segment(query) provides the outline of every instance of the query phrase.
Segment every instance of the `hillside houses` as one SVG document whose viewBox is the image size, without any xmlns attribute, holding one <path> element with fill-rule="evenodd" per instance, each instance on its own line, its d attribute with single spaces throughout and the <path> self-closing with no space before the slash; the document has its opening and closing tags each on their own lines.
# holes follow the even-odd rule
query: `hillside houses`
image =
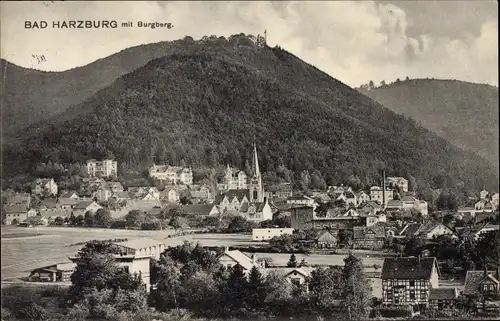
<svg viewBox="0 0 500 321">
<path fill-rule="evenodd" d="M 404 236 L 409 238 L 415 236 L 422 237 L 427 239 L 431 239 L 443 235 L 449 235 L 455 237 L 455 232 L 449 227 L 441 223 L 434 222 L 434 223 L 430 222 L 426 224 L 420 223 L 409 223 L 404 226 L 400 233 L 401 236 Z"/>
<path fill-rule="evenodd" d="M 387 177 L 386 179 L 389 186 L 395 188 L 393 187 L 397 187 L 401 192 L 408 192 L 409 187 L 408 182 L 409 181 L 402 177 Z"/>
<path fill-rule="evenodd" d="M 33 184 L 31 191 L 32 195 L 49 196 L 57 196 L 58 192 L 58 186 L 56 182 L 55 182 L 53 178 L 37 178 Z"/>
<path fill-rule="evenodd" d="M 178 184 L 191 185 L 193 184 L 193 174 L 191 168 L 187 167 L 178 166 L 162 165 L 157 165 L 153 164 L 149 171 L 149 176 L 152 178 L 157 179 L 161 181 L 168 181 L 174 184 Z"/>
<path fill-rule="evenodd" d="M 86 166 L 88 175 L 91 177 L 115 177 L 118 175 L 118 171 L 117 162 L 111 159 L 107 159 L 100 161 L 94 159 L 90 159 L 92 160 L 88 160 Z"/>
</svg>

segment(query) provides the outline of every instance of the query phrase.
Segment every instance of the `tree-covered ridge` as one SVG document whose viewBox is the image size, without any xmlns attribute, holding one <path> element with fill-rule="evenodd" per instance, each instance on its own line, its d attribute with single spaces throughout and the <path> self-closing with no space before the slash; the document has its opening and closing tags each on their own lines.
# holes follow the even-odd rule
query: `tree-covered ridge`
<svg viewBox="0 0 500 321">
<path fill-rule="evenodd" d="M 191 166 L 229 164 L 242 168 L 251 157 L 253 138 L 257 143 L 261 166 L 268 176 L 282 176 L 286 169 L 293 171 L 295 180 L 299 182 L 302 171 L 307 171 L 331 184 L 355 179 L 367 184 L 379 183 L 381 168 L 394 175 L 401 175 L 420 183 L 438 181 L 444 186 L 453 187 L 457 184 L 481 187 L 485 179 L 490 179 L 492 184 L 496 181 L 491 175 L 493 169 L 483 160 L 470 153 L 465 153 L 403 116 L 394 113 L 280 48 L 259 47 L 247 37 L 239 35 L 226 40 L 218 39 L 201 43 L 185 40 L 185 49 L 152 61 L 145 66 L 120 78 L 111 86 L 57 118 L 28 130 L 21 145 L 11 147 L 6 152 L 6 165 L 14 167 L 17 160 L 22 159 L 32 164 L 50 160 L 61 163 L 71 163 L 114 155 L 121 165 L 133 168 L 143 167 L 155 163 L 187 164 Z"/>
<path fill-rule="evenodd" d="M 407 79 L 403 81 L 398 80 L 389 84 L 382 83 L 378 87 L 371 83 L 361 86 L 360 91 L 393 111 L 413 118 L 426 127 L 459 147 L 471 150 L 486 158 L 496 166 L 498 162 L 499 127 L 498 108 L 498 88 L 491 85 L 470 83 L 454 80 L 426 79 Z"/>
</svg>

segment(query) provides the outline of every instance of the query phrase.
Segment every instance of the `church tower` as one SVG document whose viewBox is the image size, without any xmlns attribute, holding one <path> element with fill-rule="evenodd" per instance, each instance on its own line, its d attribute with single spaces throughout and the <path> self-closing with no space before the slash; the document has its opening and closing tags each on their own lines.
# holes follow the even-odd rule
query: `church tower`
<svg viewBox="0 0 500 321">
<path fill-rule="evenodd" d="M 253 173 L 251 179 L 249 191 L 250 193 L 250 202 L 264 202 L 264 192 L 262 184 L 262 179 L 259 166 L 256 146 L 254 141 L 253 167 Z"/>
</svg>

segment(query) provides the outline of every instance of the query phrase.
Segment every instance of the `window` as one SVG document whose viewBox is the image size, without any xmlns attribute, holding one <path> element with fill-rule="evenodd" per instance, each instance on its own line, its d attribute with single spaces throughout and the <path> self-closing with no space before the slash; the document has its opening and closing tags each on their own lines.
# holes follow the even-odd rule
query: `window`
<svg viewBox="0 0 500 321">
<path fill-rule="evenodd" d="M 427 297 L 427 291 L 425 290 L 421 290 L 420 293 L 420 299 L 426 299 Z"/>
<path fill-rule="evenodd" d="M 300 286 L 300 278 L 291 278 L 290 281 L 291 279 L 291 283 L 297 286 Z"/>
<path fill-rule="evenodd" d="M 409 285 L 411 286 L 415 286 L 415 281 L 414 280 L 410 280 Z"/>
<path fill-rule="evenodd" d="M 227 268 L 231 268 L 231 264 L 227 264 Z"/>
<path fill-rule="evenodd" d="M 415 300 L 416 297 L 415 292 L 414 290 L 411 290 L 409 294 L 410 301 L 411 300 Z"/>
</svg>

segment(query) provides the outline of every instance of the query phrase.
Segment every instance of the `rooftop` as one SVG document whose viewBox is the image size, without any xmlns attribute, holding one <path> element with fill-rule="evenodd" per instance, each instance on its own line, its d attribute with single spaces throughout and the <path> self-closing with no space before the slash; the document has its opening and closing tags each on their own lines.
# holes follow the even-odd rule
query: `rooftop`
<svg viewBox="0 0 500 321">
<path fill-rule="evenodd" d="M 119 246 L 128 248 L 138 250 L 154 246 L 159 246 L 157 245 L 165 244 L 161 241 L 147 238 L 140 238 L 136 239 L 130 240 L 123 242 L 112 243 Z"/>
<path fill-rule="evenodd" d="M 385 258 L 384 261 L 381 276 L 382 279 L 396 279 L 413 280 L 430 279 L 434 266 L 439 272 L 436 259 L 432 257 L 419 258 L 415 257 L 403 257 L 401 258 Z"/>
</svg>

